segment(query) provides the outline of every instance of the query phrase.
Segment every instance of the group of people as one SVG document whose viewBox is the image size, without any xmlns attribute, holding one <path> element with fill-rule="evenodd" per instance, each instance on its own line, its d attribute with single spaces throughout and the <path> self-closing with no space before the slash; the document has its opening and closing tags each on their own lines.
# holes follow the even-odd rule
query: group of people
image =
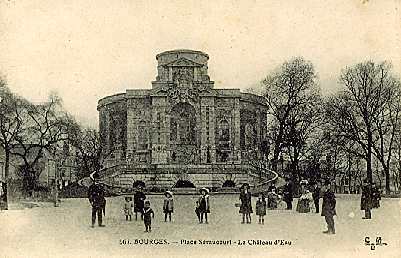
<svg viewBox="0 0 401 258">
<path fill-rule="evenodd" d="M 138 212 L 145 225 L 145 232 L 151 232 L 151 228 L 152 220 L 155 215 L 151 207 L 150 200 L 147 199 L 142 186 L 137 186 L 133 198 L 127 195 L 124 199 L 123 210 L 126 221 L 131 221 L 135 212 L 135 220 L 138 220 Z M 104 227 L 103 221 L 103 217 L 105 214 L 106 203 L 104 186 L 100 182 L 98 174 L 94 174 L 92 179 L 94 183 L 89 187 L 88 194 L 88 198 L 92 208 L 92 222 L 91 227 L 95 227 L 97 217 L 98 227 Z M 196 202 L 195 212 L 198 218 L 199 223 L 208 223 L 208 218 L 207 214 L 210 213 L 209 192 L 207 188 L 200 188 L 200 195 Z M 172 221 L 172 215 L 174 211 L 174 202 L 173 193 L 167 190 L 164 194 L 165 197 L 163 203 L 163 212 L 165 215 L 165 222 Z"/>
<path fill-rule="evenodd" d="M 376 185 L 375 183 L 370 183 L 368 179 L 364 179 L 362 187 L 361 204 L 361 210 L 364 210 L 365 214 L 366 215 L 362 218 L 365 219 L 371 219 L 371 210 L 375 208 L 379 208 L 380 206 L 381 194 L 379 189 Z"/>
<path fill-rule="evenodd" d="M 335 234 L 334 217 L 336 214 L 336 201 L 334 192 L 332 190 L 330 181 L 326 181 L 323 190 L 323 198 L 322 211 L 321 215 L 324 216 L 327 224 L 327 230 L 322 233 Z M 297 207 L 298 212 L 310 212 L 310 206 L 309 202 L 313 199 L 316 209 L 316 213 L 319 213 L 319 201 L 321 189 L 315 183 L 313 193 L 311 193 L 307 187 L 307 181 L 303 181 L 301 184 L 301 196 L 299 199 Z M 258 223 L 264 225 L 264 216 L 266 215 L 266 211 L 269 207 L 273 209 L 277 208 L 276 198 L 277 198 L 276 188 L 273 183 L 268 189 L 267 198 L 262 194 L 259 194 L 255 207 L 258 218 Z M 240 200 L 239 211 L 242 215 L 242 224 L 246 223 L 251 224 L 251 213 L 253 213 L 250 190 L 249 184 L 243 184 L 241 188 L 239 199 Z M 283 188 L 283 198 L 287 205 L 288 210 L 292 210 L 292 200 L 293 202 L 292 189 L 289 180 L 287 180 L 286 184 Z"/>
<path fill-rule="evenodd" d="M 319 214 L 319 200 L 323 192 L 323 201 L 321 215 L 325 217 L 328 229 L 323 233 L 335 234 L 334 220 L 333 218 L 336 213 L 336 197 L 332 190 L 330 181 L 326 181 L 321 190 L 316 182 L 310 187 L 306 180 L 301 180 L 300 185 L 301 195 L 298 201 L 296 211 L 303 213 L 311 212 L 311 203 L 313 202 L 315 208 L 315 212 Z M 135 220 L 137 220 L 139 214 L 144 223 L 146 232 L 151 232 L 151 222 L 155 215 L 151 207 L 150 202 L 146 197 L 141 186 L 137 187 L 133 200 L 130 196 L 125 197 L 123 208 L 125 219 L 131 221 L 135 212 Z M 264 218 L 267 209 L 276 209 L 278 203 L 281 199 L 285 201 L 287 206 L 286 209 L 292 210 L 293 192 L 293 188 L 288 179 L 283 187 L 282 192 L 283 196 L 280 196 L 274 183 L 271 184 L 267 192 L 267 198 L 262 194 L 259 195 L 255 206 L 259 224 L 264 224 Z M 94 227 L 97 218 L 99 227 L 104 227 L 103 220 L 106 208 L 105 190 L 99 180 L 99 175 L 93 174 L 93 184 L 89 187 L 88 194 L 88 198 L 92 208 L 92 227 Z M 364 219 L 371 219 L 371 209 L 380 207 L 380 192 L 375 184 L 371 184 L 368 180 L 364 180 L 363 184 L 361 200 L 361 210 L 365 210 L 365 215 Z M 252 197 L 249 184 L 245 183 L 241 187 L 239 196 L 240 204 L 236 204 L 242 216 L 242 224 L 250 224 L 253 211 L 251 199 Z M 208 213 L 210 213 L 209 190 L 201 187 L 199 196 L 195 204 L 195 210 L 199 223 L 208 223 Z M 165 222 L 172 221 L 172 215 L 174 211 L 174 200 L 172 191 L 168 191 L 164 192 L 163 210 Z"/>
<path fill-rule="evenodd" d="M 311 186 L 309 185 L 307 180 L 301 180 L 300 183 L 300 191 L 301 195 L 298 202 L 296 210 L 300 213 L 307 213 L 311 212 L 312 208 L 312 203 L 314 204 L 315 212 L 319 214 L 319 201 L 321 193 L 321 190 L 317 182 L 314 182 Z"/>
</svg>

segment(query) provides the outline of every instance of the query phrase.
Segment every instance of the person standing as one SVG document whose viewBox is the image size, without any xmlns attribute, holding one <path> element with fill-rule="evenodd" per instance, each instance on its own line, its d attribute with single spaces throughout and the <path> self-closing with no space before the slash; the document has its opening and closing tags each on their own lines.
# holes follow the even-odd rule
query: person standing
<svg viewBox="0 0 401 258">
<path fill-rule="evenodd" d="M 298 201 L 296 211 L 298 211 L 300 213 L 309 213 L 310 211 L 310 203 L 312 202 L 313 198 L 313 196 L 311 192 L 307 189 L 307 185 L 304 183 L 302 183 L 301 186 L 301 195 Z"/>
<path fill-rule="evenodd" d="M 257 199 L 256 206 L 256 215 L 259 216 L 259 224 L 264 224 L 264 217 L 266 214 L 266 200 L 263 194 L 259 194 L 258 201 Z"/>
<path fill-rule="evenodd" d="M 373 183 L 372 186 L 372 200 L 373 198 L 372 208 L 379 208 L 380 206 L 381 194 L 379 189 L 376 184 L 377 183 Z"/>
<path fill-rule="evenodd" d="M 242 213 L 242 220 L 241 224 L 244 224 L 246 219 L 246 223 L 249 224 L 251 223 L 251 215 L 249 215 L 253 212 L 251 202 L 251 194 L 249 191 L 249 184 L 245 183 L 246 184 L 243 184 L 241 188 L 241 192 L 239 198 L 241 202 L 240 208 L 239 212 Z"/>
<path fill-rule="evenodd" d="M 277 188 L 274 181 L 269 185 L 268 190 L 267 207 L 271 209 L 275 209 L 274 205 L 274 201 L 273 199 L 275 195 L 276 192 L 277 194 Z"/>
<path fill-rule="evenodd" d="M 274 181 L 273 181 L 268 188 L 268 192 L 273 192 L 271 191 L 277 192 L 277 188 Z"/>
<path fill-rule="evenodd" d="M 125 199 L 124 208 L 124 212 L 126 219 L 126 221 L 131 221 L 132 219 L 134 205 L 131 197 L 126 196 Z"/>
<path fill-rule="evenodd" d="M 149 200 L 145 200 L 144 203 L 144 207 L 142 213 L 141 211 L 141 216 L 144 222 L 145 228 L 145 232 L 151 232 L 151 222 L 153 217 L 155 216 L 153 211 L 150 206 L 150 202 Z"/>
<path fill-rule="evenodd" d="M 321 190 L 318 185 L 317 182 L 314 182 L 314 186 L 312 195 L 314 203 L 315 208 L 315 212 L 318 213 L 320 212 L 319 209 L 320 190 Z"/>
<path fill-rule="evenodd" d="M 143 188 L 142 186 L 138 186 L 136 191 L 134 195 L 134 204 L 135 220 L 137 220 L 138 215 L 137 217 L 138 212 L 141 213 L 143 212 L 144 206 L 144 202 L 146 198 L 146 196 L 143 192 Z M 143 216 L 140 217 L 143 218 Z"/>
<path fill-rule="evenodd" d="M 165 197 L 163 205 L 163 211 L 165 214 L 165 222 L 167 222 L 167 217 L 169 217 L 169 221 L 171 222 L 171 214 L 173 213 L 174 205 L 173 195 L 171 191 L 166 191 L 165 193 Z"/>
<path fill-rule="evenodd" d="M 92 225 L 90 226 L 94 227 L 96 220 L 96 216 L 97 218 L 99 227 L 103 227 L 106 226 L 102 224 L 102 215 L 106 201 L 105 196 L 105 192 L 103 187 L 100 183 L 100 179 L 99 175 L 97 173 L 93 174 L 93 184 L 89 187 L 88 194 L 88 198 L 90 203 L 92 207 Z"/>
<path fill-rule="evenodd" d="M 371 219 L 372 200 L 372 189 L 368 179 L 365 179 L 363 182 L 362 192 L 361 199 L 361 210 L 364 210 L 365 212 L 365 216 L 362 218 L 365 219 Z"/>
<path fill-rule="evenodd" d="M 290 181 L 287 177 L 286 182 L 286 183 L 283 188 L 283 198 L 287 205 L 287 210 L 292 210 L 293 193 L 292 188 L 292 184 L 291 186 Z"/>
<path fill-rule="evenodd" d="M 310 212 L 310 202 L 313 200 L 312 195 L 308 190 L 307 188 L 308 182 L 307 180 L 301 180 L 300 183 L 300 187 L 301 195 L 297 203 L 296 211 L 300 213 L 306 213 Z"/>
<path fill-rule="evenodd" d="M 321 215 L 325 217 L 325 219 L 327 226 L 327 230 L 322 232 L 324 233 L 329 234 L 335 234 L 334 214 L 335 216 L 336 214 L 336 201 L 334 192 L 331 189 L 331 185 L 330 181 L 326 181 L 325 184 L 324 189 L 323 202 L 322 207 L 322 211 Z"/>
<path fill-rule="evenodd" d="M 203 218 L 205 218 L 205 223 L 208 224 L 208 221 L 207 214 L 210 213 L 209 196 L 208 194 L 209 192 L 207 188 L 201 188 L 200 191 L 201 195 L 198 200 L 198 206 L 199 204 L 198 211 L 200 215 L 200 223 L 203 223 Z"/>
</svg>

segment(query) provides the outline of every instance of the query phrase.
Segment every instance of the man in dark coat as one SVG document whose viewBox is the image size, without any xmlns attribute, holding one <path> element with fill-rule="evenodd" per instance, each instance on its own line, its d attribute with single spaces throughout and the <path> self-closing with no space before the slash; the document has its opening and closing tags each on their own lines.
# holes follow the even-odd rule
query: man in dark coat
<svg viewBox="0 0 401 258">
<path fill-rule="evenodd" d="M 283 198 L 287 205 L 287 210 L 292 210 L 293 193 L 292 186 L 289 179 L 286 179 L 286 183 L 283 188 Z"/>
<path fill-rule="evenodd" d="M 368 179 L 365 179 L 363 182 L 362 192 L 361 199 L 361 210 L 364 210 L 365 212 L 365 216 L 362 218 L 365 219 L 371 219 L 372 200 L 372 189 Z"/>
<path fill-rule="evenodd" d="M 277 193 L 277 189 L 275 185 L 275 184 L 274 180 L 269 186 L 268 189 L 268 193 L 272 193 Z M 272 199 L 271 200 L 271 195 L 269 194 L 268 197 L 268 202 L 267 204 L 268 208 L 274 208 L 274 203 Z"/>
<path fill-rule="evenodd" d="M 92 210 L 92 227 L 94 227 L 96 220 L 96 215 L 98 219 L 98 224 L 100 228 L 106 226 L 102 224 L 102 214 L 105 208 L 106 199 L 105 198 L 105 192 L 103 187 L 100 183 L 99 180 L 99 176 L 96 172 L 93 176 L 93 183 L 89 188 L 88 193 L 88 197 L 90 204 L 91 202 Z"/>
<path fill-rule="evenodd" d="M 330 234 L 335 234 L 334 217 L 335 214 L 336 216 L 336 201 L 334 192 L 331 189 L 331 185 L 330 181 L 326 181 L 325 184 L 324 189 L 325 191 L 323 197 L 322 211 L 321 215 L 325 217 L 325 220 L 327 224 L 327 228 L 329 228 L 325 231 L 323 231 L 323 233 Z"/>
<path fill-rule="evenodd" d="M 372 186 L 372 197 L 373 201 L 372 204 L 372 208 L 379 208 L 380 206 L 381 194 L 379 189 L 376 184 L 377 183 L 373 183 Z"/>
<path fill-rule="evenodd" d="M 273 191 L 277 193 L 277 188 L 274 181 L 269 185 L 268 190 L 268 192 L 273 192 Z"/>
<path fill-rule="evenodd" d="M 314 185 L 312 196 L 313 197 L 316 213 L 319 213 L 319 204 L 320 194 L 320 190 L 321 190 L 318 185 L 316 181 L 313 185 Z"/>
</svg>

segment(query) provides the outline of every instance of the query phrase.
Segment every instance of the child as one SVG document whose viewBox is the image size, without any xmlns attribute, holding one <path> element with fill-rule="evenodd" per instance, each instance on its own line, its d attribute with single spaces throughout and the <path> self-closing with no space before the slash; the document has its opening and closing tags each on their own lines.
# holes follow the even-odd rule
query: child
<svg viewBox="0 0 401 258">
<path fill-rule="evenodd" d="M 144 208 L 142 213 L 142 217 L 145 225 L 145 232 L 151 232 L 151 221 L 153 217 L 154 219 L 154 213 L 152 209 L 150 207 L 150 202 L 149 200 L 145 200 L 144 204 Z"/>
<path fill-rule="evenodd" d="M 132 198 L 130 197 L 125 197 L 124 210 L 125 215 L 127 222 L 128 220 L 131 221 L 132 219 L 134 205 L 132 201 Z"/>
<path fill-rule="evenodd" d="M 201 188 L 200 191 L 201 195 L 199 198 L 198 202 L 199 202 L 198 206 L 200 214 L 200 223 L 203 223 L 203 217 L 205 217 L 205 223 L 208 224 L 207 214 L 210 213 L 209 198 L 208 192 L 209 193 L 208 189 L 204 188 Z"/>
<path fill-rule="evenodd" d="M 166 191 L 165 194 L 164 204 L 163 207 L 163 211 L 165 214 L 165 222 L 167 222 L 167 216 L 169 216 L 169 220 L 171 223 L 171 215 L 173 212 L 174 204 L 173 199 L 173 195 L 171 191 Z"/>
<path fill-rule="evenodd" d="M 199 206 L 199 201 L 196 201 L 196 205 L 195 212 L 198 218 L 198 222 L 201 223 L 201 220 Z"/>
<path fill-rule="evenodd" d="M 259 224 L 264 224 L 264 217 L 266 214 L 266 201 L 263 195 L 261 194 L 260 194 L 256 203 L 256 215 L 259 216 Z"/>
<path fill-rule="evenodd" d="M 268 193 L 268 198 L 269 208 L 272 209 L 276 209 L 277 207 L 279 196 L 275 191 L 273 188 L 272 191 Z"/>
</svg>

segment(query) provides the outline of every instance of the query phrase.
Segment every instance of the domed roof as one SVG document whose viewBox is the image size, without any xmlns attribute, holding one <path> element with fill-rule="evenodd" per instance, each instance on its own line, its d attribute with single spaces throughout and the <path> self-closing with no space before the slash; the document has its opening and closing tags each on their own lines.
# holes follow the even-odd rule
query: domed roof
<svg viewBox="0 0 401 258">
<path fill-rule="evenodd" d="M 156 55 L 156 59 L 157 59 L 161 56 L 175 54 L 199 54 L 204 56 L 207 57 L 208 60 L 209 58 L 208 54 L 205 53 L 201 51 L 186 49 L 177 49 L 175 50 L 171 50 L 165 51 Z"/>
</svg>

